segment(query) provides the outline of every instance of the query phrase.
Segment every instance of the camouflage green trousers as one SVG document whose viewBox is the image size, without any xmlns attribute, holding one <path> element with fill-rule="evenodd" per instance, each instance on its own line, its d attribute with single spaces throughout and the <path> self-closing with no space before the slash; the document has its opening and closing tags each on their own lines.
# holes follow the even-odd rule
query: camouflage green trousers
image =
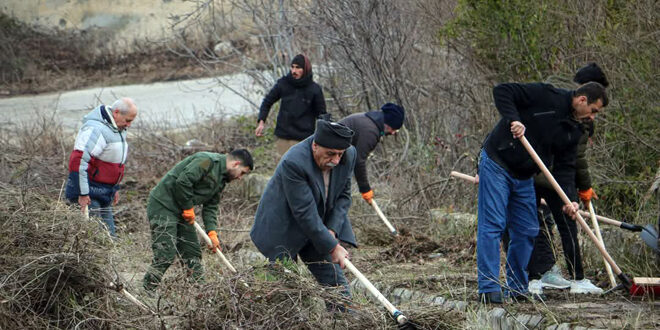
<svg viewBox="0 0 660 330">
<path fill-rule="evenodd" d="M 150 224 L 151 237 L 152 241 L 153 259 L 151 264 L 143 279 L 143 286 L 148 290 L 154 290 L 160 283 L 164 274 L 178 256 L 181 261 L 188 269 L 195 281 L 203 281 L 203 268 L 201 262 L 201 251 L 200 244 L 194 226 L 190 225 L 183 220 L 181 216 L 165 208 L 157 201 L 150 197 L 147 204 L 147 214 Z"/>
</svg>

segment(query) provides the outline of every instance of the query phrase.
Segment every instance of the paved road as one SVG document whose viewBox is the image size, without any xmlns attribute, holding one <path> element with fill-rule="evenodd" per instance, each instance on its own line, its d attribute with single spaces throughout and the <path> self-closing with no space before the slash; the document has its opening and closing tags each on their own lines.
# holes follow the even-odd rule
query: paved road
<svg viewBox="0 0 660 330">
<path fill-rule="evenodd" d="M 265 91 L 244 74 L 237 74 L 223 77 L 137 85 L 129 85 L 79 90 L 56 93 L 14 97 L 0 99 L 0 129 L 40 118 L 52 118 L 56 121 L 61 121 L 65 128 L 75 129 L 79 127 L 82 116 L 99 104 L 110 104 L 119 97 L 128 96 L 134 99 L 139 109 L 139 116 L 135 126 L 145 127 L 151 125 L 177 127 L 213 116 L 230 116 L 256 113 L 261 98 Z M 231 91 L 236 91 L 246 96 L 248 100 Z M 219 85 L 218 80 L 222 81 L 226 86 Z"/>
</svg>

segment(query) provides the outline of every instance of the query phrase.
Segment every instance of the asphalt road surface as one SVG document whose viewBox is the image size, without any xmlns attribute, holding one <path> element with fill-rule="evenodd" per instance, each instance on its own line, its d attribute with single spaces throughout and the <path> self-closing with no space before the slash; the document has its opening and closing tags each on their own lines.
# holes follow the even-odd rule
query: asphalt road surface
<svg viewBox="0 0 660 330">
<path fill-rule="evenodd" d="M 215 116 L 230 116 L 256 114 L 261 99 L 266 91 L 254 83 L 245 73 L 221 77 L 158 83 L 95 88 L 37 95 L 0 98 L 0 129 L 20 125 L 41 119 L 51 120 L 61 123 L 65 129 L 77 130 L 84 115 L 99 104 L 110 104 L 120 97 L 130 97 L 134 99 L 139 109 L 138 119 L 133 127 L 155 125 L 174 128 L 186 125 Z"/>
</svg>

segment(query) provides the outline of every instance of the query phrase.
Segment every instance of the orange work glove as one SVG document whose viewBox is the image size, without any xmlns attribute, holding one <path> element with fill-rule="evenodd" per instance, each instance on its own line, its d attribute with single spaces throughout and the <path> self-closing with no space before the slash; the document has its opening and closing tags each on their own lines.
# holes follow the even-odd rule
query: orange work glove
<svg viewBox="0 0 660 330">
<path fill-rule="evenodd" d="M 189 208 L 191 209 L 183 210 L 182 216 L 187 223 L 191 225 L 193 225 L 195 218 L 194 208 Z"/>
<path fill-rule="evenodd" d="M 373 200 L 374 194 L 373 190 L 369 190 L 369 191 L 362 193 L 362 197 L 367 203 L 371 205 Z"/>
<path fill-rule="evenodd" d="M 208 232 L 208 235 L 211 240 L 212 244 L 213 245 L 208 248 L 214 251 L 215 253 L 215 249 L 221 250 L 221 249 L 217 233 L 215 230 L 212 230 Z"/>
<path fill-rule="evenodd" d="M 589 203 L 592 198 L 597 199 L 598 199 L 598 197 L 595 193 L 592 188 L 590 188 L 586 190 L 582 190 L 578 191 L 578 194 L 579 198 L 585 205 Z"/>
</svg>

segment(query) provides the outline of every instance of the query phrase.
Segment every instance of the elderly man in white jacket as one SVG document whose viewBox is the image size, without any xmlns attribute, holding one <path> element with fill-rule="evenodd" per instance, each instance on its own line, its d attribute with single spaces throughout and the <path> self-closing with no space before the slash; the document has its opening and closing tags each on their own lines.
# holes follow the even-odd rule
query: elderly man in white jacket
<svg viewBox="0 0 660 330">
<path fill-rule="evenodd" d="M 126 130 L 136 118 L 138 109 L 133 100 L 129 98 L 121 98 L 114 102 L 112 106 L 100 105 L 87 114 L 83 119 L 83 124 L 78 133 L 69 161 L 69 174 L 66 189 L 66 197 L 70 202 L 79 204 L 82 209 L 89 206 L 91 214 L 101 217 L 107 226 L 111 236 L 116 237 L 112 206 L 118 202 L 118 188 L 124 174 L 124 167 L 128 152 L 128 145 L 126 139 Z"/>
</svg>

